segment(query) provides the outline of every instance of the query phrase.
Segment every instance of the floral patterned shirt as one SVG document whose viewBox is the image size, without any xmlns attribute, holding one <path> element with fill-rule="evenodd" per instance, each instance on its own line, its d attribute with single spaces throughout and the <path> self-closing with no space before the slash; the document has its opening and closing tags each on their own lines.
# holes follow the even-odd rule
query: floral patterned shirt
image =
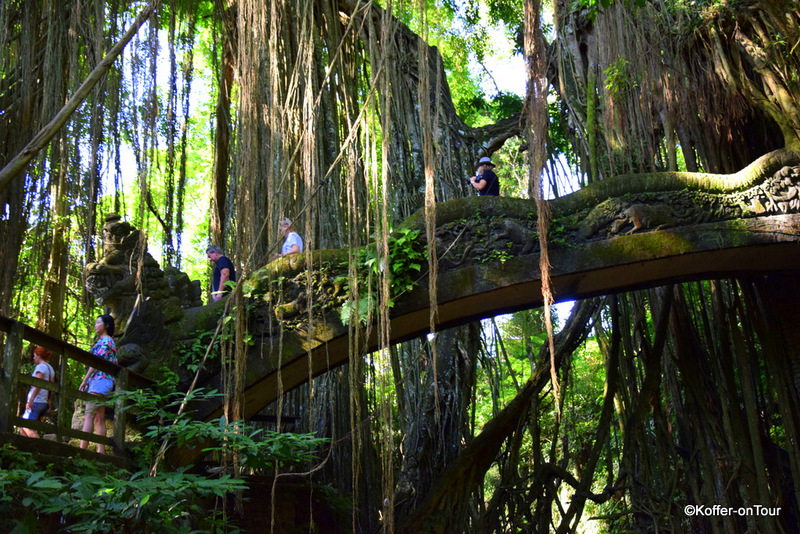
<svg viewBox="0 0 800 534">
<path fill-rule="evenodd" d="M 114 340 L 109 336 L 103 336 L 98 340 L 90 350 L 91 353 L 97 356 L 116 364 L 118 363 L 116 355 L 116 348 Z M 97 369 L 90 378 L 90 381 L 96 379 L 109 378 L 113 383 L 114 377 Z"/>
</svg>

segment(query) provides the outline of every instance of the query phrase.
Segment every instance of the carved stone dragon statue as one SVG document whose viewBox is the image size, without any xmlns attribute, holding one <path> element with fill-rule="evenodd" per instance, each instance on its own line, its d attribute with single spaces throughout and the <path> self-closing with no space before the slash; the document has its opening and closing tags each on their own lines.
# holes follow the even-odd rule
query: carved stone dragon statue
<svg viewBox="0 0 800 534">
<path fill-rule="evenodd" d="M 87 291 L 115 318 L 120 336 L 118 356 L 122 365 L 130 366 L 140 372 L 146 367 L 149 356 L 160 348 L 168 346 L 172 340 L 168 327 L 182 320 L 187 309 L 202 305 L 199 281 L 190 281 L 186 274 L 173 268 L 161 269 L 158 263 L 146 250 L 146 244 L 142 233 L 114 212 L 106 217 L 102 230 L 103 244 L 103 257 L 99 262 L 87 264 L 84 272 Z"/>
</svg>

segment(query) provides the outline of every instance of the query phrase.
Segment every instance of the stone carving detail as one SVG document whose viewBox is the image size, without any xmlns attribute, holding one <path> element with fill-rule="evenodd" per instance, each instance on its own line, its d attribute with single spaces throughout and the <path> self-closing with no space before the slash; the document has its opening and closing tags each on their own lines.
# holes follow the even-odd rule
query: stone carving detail
<svg viewBox="0 0 800 534">
<path fill-rule="evenodd" d="M 86 288 L 100 306 L 105 306 L 116 319 L 118 331 L 123 334 L 119 342 L 118 356 L 122 365 L 129 365 L 139 360 L 143 351 L 141 347 L 165 343 L 164 325 L 180 320 L 186 308 L 202 305 L 199 281 L 190 281 L 186 274 L 172 268 L 162 271 L 157 261 L 144 249 L 145 245 L 141 232 L 112 212 L 107 216 L 102 230 L 103 242 L 103 257 L 99 262 L 87 264 L 84 271 Z"/>
<path fill-rule="evenodd" d="M 730 193 L 714 193 L 686 190 L 666 192 L 646 192 L 611 198 L 573 213 L 554 216 L 548 235 L 549 246 L 554 248 L 638 233 L 663 230 L 683 226 L 758 216 L 800 212 L 800 166 L 791 167 L 785 166 L 763 182 L 746 190 Z M 505 261 L 510 258 L 539 252 L 538 234 L 535 211 L 525 215 L 486 217 L 479 212 L 466 218 L 440 225 L 436 230 L 437 250 L 440 272 L 466 265 Z"/>
<path fill-rule="evenodd" d="M 474 217 L 461 220 L 439 226 L 436 231 L 437 251 L 440 272 L 470 264 L 505 260 L 515 256 L 538 253 L 539 245 L 535 214 L 528 220 L 522 220 L 502 217 L 485 218 L 478 214 Z"/>
<path fill-rule="evenodd" d="M 103 242 L 103 258 L 98 262 L 88 264 L 85 269 L 86 286 L 89 293 L 97 300 L 98 304 L 108 307 L 117 320 L 128 317 L 137 300 L 144 301 L 150 300 L 157 304 L 164 312 L 164 318 L 167 323 L 180 319 L 183 309 L 202 305 L 199 281 L 190 281 L 187 274 L 168 267 L 166 272 L 162 271 L 157 261 L 143 248 L 145 244 L 140 231 L 127 222 L 121 220 L 119 215 L 112 213 L 107 216 L 102 230 Z M 139 272 L 139 259 L 143 263 Z"/>
<path fill-rule="evenodd" d="M 800 212 L 800 166 L 791 167 L 785 166 L 764 182 L 744 191 L 732 193 L 713 193 L 685 190 L 676 192 L 644 193 L 606 200 L 595 207 L 576 214 L 579 240 L 606 239 L 617 235 L 660 230 L 673 227 L 757 216 Z"/>
<path fill-rule="evenodd" d="M 609 238 L 614 236 L 646 231 L 653 231 L 709 221 L 711 212 L 704 211 L 710 206 L 701 206 L 710 199 L 702 199 L 701 194 L 684 191 L 676 193 L 646 193 L 623 199 L 616 198 L 605 201 L 590 211 L 579 223 L 577 235 L 579 239 L 586 241 Z M 732 218 L 736 216 L 732 215 L 724 218 Z"/>
<path fill-rule="evenodd" d="M 312 271 L 302 271 L 291 277 L 277 277 L 270 280 L 266 273 L 256 273 L 245 287 L 245 296 L 250 299 L 249 320 L 253 333 L 262 336 L 275 335 L 279 327 L 290 330 L 302 331 L 309 323 L 324 322 L 324 314 L 341 308 L 347 299 L 346 284 L 346 266 L 341 265 L 336 270 L 330 262 L 324 262 Z M 311 294 L 307 291 L 310 284 Z"/>
</svg>

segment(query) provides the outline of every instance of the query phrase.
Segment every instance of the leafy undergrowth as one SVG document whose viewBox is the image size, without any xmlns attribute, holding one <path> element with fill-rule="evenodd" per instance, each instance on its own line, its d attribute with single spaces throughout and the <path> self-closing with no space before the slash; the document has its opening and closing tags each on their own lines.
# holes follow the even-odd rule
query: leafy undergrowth
<svg viewBox="0 0 800 534">
<path fill-rule="evenodd" d="M 308 465 L 316 460 L 316 451 L 328 441 L 309 435 L 269 432 L 254 428 L 242 421 L 225 422 L 224 418 L 208 422 L 195 421 L 188 414 L 176 415 L 176 406 L 184 399 L 181 394 L 137 391 L 114 394 L 125 397 L 138 412 L 148 414 L 146 428 L 132 456 L 142 461 L 137 468 L 130 471 L 75 457 L 59 458 L 34 455 L 7 444 L 0 447 L 0 532 L 19 533 L 68 532 L 240 532 L 236 519 L 231 513 L 232 503 L 248 489 L 248 479 L 234 476 L 231 469 L 219 469 L 215 474 L 199 473 L 190 467 L 169 471 L 164 469 L 152 474 L 150 468 L 164 440 L 179 446 L 189 443 L 207 443 L 205 449 L 230 466 L 233 455 L 246 473 L 272 474 Z"/>
</svg>

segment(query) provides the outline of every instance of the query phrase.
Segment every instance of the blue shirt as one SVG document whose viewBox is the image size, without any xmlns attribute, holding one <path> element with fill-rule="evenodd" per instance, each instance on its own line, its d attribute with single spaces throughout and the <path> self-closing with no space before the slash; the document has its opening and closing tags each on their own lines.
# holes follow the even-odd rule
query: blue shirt
<svg viewBox="0 0 800 534">
<path fill-rule="evenodd" d="M 497 175 L 490 169 L 486 169 L 477 178 L 477 182 L 482 179 L 486 181 L 486 185 L 483 189 L 478 191 L 480 196 L 499 196 L 499 181 Z"/>
<path fill-rule="evenodd" d="M 236 282 L 236 275 L 233 263 L 227 256 L 220 256 L 216 261 L 213 273 L 212 292 L 216 292 L 220 290 L 219 288 L 221 275 L 221 270 L 227 268 L 230 272 L 229 281 Z M 225 294 L 230 293 L 231 289 L 230 287 L 222 288 Z"/>
</svg>

